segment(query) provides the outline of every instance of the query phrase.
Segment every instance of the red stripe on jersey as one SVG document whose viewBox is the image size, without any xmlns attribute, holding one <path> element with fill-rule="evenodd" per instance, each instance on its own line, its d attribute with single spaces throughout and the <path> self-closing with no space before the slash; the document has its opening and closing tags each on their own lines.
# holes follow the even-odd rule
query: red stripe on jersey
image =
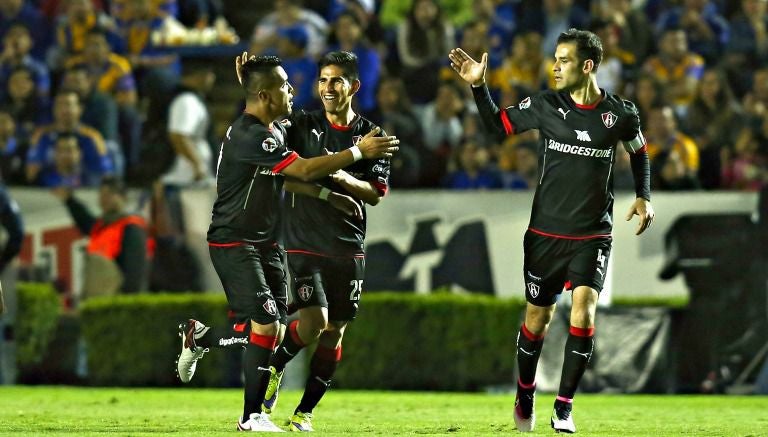
<svg viewBox="0 0 768 437">
<path fill-rule="evenodd" d="M 329 121 L 329 124 L 332 129 L 340 131 L 348 131 L 352 129 L 352 124 L 348 125 L 349 126 L 337 125 Z"/>
<path fill-rule="evenodd" d="M 594 327 L 586 328 L 581 328 L 573 326 L 570 326 L 569 333 L 575 336 L 582 337 L 592 337 L 594 334 L 595 329 Z"/>
<path fill-rule="evenodd" d="M 225 243 L 222 243 L 208 242 L 208 245 L 212 247 L 220 247 L 224 248 L 229 247 L 233 247 L 242 246 L 246 244 L 242 242 Z"/>
<path fill-rule="evenodd" d="M 511 122 L 506 111 L 507 110 L 502 110 L 501 113 L 501 118 L 505 131 L 506 135 L 510 135 L 514 134 L 514 127 Z"/>
<path fill-rule="evenodd" d="M 596 108 L 602 100 L 603 96 L 601 95 L 599 99 L 594 103 L 589 105 L 579 104 L 574 101 L 574 105 L 579 109 L 592 110 Z"/>
<path fill-rule="evenodd" d="M 277 337 L 275 336 L 260 335 L 253 332 L 251 332 L 249 336 L 249 343 L 256 345 L 265 349 L 274 350 L 277 344 Z"/>
<path fill-rule="evenodd" d="M 376 188 L 379 193 L 380 197 L 386 195 L 388 191 L 388 187 L 387 184 L 382 183 L 378 181 L 370 181 L 371 184 Z"/>
<path fill-rule="evenodd" d="M 363 258 L 366 256 L 363 254 L 357 254 L 349 256 L 336 255 L 324 254 L 310 251 L 295 249 L 290 249 L 285 252 L 290 253 L 305 255 L 316 256 L 328 258 Z"/>
<path fill-rule="evenodd" d="M 274 173 L 279 173 L 289 165 L 295 161 L 299 156 L 296 152 L 292 152 L 291 154 L 282 161 L 274 166 L 271 170 Z"/>
<path fill-rule="evenodd" d="M 581 240 L 606 237 L 611 237 L 611 234 L 601 234 L 582 236 L 571 236 L 554 234 L 548 233 L 532 228 L 528 228 L 528 230 L 539 235 L 554 238 L 573 240 Z"/>
</svg>

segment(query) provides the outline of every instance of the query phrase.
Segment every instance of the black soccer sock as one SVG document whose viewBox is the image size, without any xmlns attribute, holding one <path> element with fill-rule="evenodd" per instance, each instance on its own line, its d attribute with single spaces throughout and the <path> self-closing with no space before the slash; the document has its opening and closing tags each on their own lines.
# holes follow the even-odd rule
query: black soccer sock
<svg viewBox="0 0 768 437">
<path fill-rule="evenodd" d="M 279 372 L 283 370 L 288 362 L 296 356 L 300 350 L 306 346 L 301 340 L 297 331 L 299 320 L 295 320 L 290 323 L 287 329 L 287 333 L 278 347 L 272 358 L 270 364 Z"/>
<path fill-rule="evenodd" d="M 310 362 L 310 371 L 302 398 L 295 412 L 311 413 L 330 386 L 331 379 L 337 367 L 342 355 L 342 348 L 330 349 L 319 344 Z"/>
<path fill-rule="evenodd" d="M 517 358 L 519 373 L 519 381 L 520 386 L 527 389 L 535 387 L 535 379 L 538 361 L 540 356 L 544 340 L 544 334 L 538 335 L 531 333 L 523 323 L 518 334 L 517 343 Z"/>
<path fill-rule="evenodd" d="M 276 343 L 278 337 L 259 335 L 255 333 L 250 333 L 249 338 L 249 342 L 245 349 L 243 360 L 245 382 L 244 399 L 243 421 L 248 420 L 251 413 L 260 413 L 262 410 L 262 405 L 267 388 L 270 375 L 268 364 Z"/>
<path fill-rule="evenodd" d="M 222 326 L 211 327 L 199 337 L 195 336 L 195 341 L 196 345 L 206 348 L 240 348 L 245 347 L 248 343 L 250 329 L 248 329 L 248 323 L 235 323 Z"/>
<path fill-rule="evenodd" d="M 594 346 L 594 328 L 580 328 L 571 326 L 568 338 L 565 345 L 564 358 L 560 384 L 558 392 L 558 400 L 567 402 L 573 399 L 579 383 L 586 369 L 588 363 L 592 355 Z"/>
</svg>

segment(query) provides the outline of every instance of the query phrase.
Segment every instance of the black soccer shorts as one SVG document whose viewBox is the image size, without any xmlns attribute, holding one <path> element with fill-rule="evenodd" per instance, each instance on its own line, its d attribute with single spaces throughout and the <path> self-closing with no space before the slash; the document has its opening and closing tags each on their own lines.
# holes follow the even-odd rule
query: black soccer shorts
<svg viewBox="0 0 768 437">
<path fill-rule="evenodd" d="M 537 306 L 549 306 L 555 303 L 564 286 L 569 282 L 569 290 L 581 286 L 588 286 L 599 292 L 603 289 L 613 237 L 605 236 L 581 239 L 570 239 L 545 236 L 528 230 L 524 238 L 524 276 L 526 301 Z"/>
<path fill-rule="evenodd" d="M 247 243 L 216 244 L 209 243 L 209 252 L 214 267 L 223 285 L 230 309 L 234 314 L 233 319 L 237 324 L 252 320 L 259 324 L 269 324 L 279 320 L 284 325 L 287 320 L 287 279 L 282 248 L 275 245 L 255 245 Z"/>
<path fill-rule="evenodd" d="M 292 301 L 299 309 L 315 306 L 328 307 L 329 320 L 341 322 L 354 320 L 357 315 L 360 297 L 362 292 L 365 267 L 365 257 L 328 257 L 298 253 L 288 253 L 288 264 L 291 271 L 292 280 L 291 295 Z"/>
</svg>

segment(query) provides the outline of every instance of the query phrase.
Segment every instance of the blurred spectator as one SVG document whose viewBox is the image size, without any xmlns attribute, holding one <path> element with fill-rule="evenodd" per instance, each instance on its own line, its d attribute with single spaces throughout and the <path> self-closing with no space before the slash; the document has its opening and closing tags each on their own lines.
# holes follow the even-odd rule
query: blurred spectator
<svg viewBox="0 0 768 437">
<path fill-rule="evenodd" d="M 96 10 L 91 0 L 67 0 L 64 14 L 59 17 L 56 23 L 56 39 L 58 52 L 49 55 L 49 59 L 53 56 L 55 65 L 59 65 L 69 56 L 82 53 L 88 44 L 87 37 L 92 30 L 97 29 L 103 30 L 112 44 L 117 44 L 117 35 L 106 31 L 113 32 L 117 29 L 113 19 L 103 12 Z"/>
<path fill-rule="evenodd" d="M 30 30 L 33 42 L 31 54 L 37 59 L 41 61 L 45 59 L 45 54 L 51 43 L 51 36 L 49 31 L 50 25 L 40 11 L 36 9 L 32 2 L 21 0 L 0 0 L 0 37 L 4 37 L 10 27 L 17 22 L 21 22 Z"/>
<path fill-rule="evenodd" d="M 768 181 L 768 115 L 742 129 L 737 139 L 732 154 L 726 149 L 723 154 L 722 187 L 728 189 L 755 191 L 760 190 Z"/>
<path fill-rule="evenodd" d="M 445 179 L 443 186 L 450 189 L 497 189 L 502 188 L 502 183 L 501 178 L 497 171 L 490 166 L 490 156 L 487 149 L 471 141 L 462 144 L 455 152 L 453 156 L 453 169 L 449 171 Z"/>
<path fill-rule="evenodd" d="M 148 273 L 148 260 L 150 256 L 147 239 L 147 227 L 143 217 L 127 212 L 127 191 L 123 183 L 115 178 L 109 177 L 103 179 L 99 190 L 99 204 L 102 215 L 97 217 L 66 188 L 54 189 L 53 194 L 64 202 L 71 216 L 81 233 L 89 237 L 86 253 L 83 293 L 85 298 L 98 294 L 133 293 L 146 290 Z"/>
<path fill-rule="evenodd" d="M 176 154 L 175 161 L 171 168 L 161 179 L 164 184 L 180 187 L 193 185 L 197 183 L 210 184 L 213 178 L 212 157 L 212 150 L 208 140 L 208 131 L 210 124 L 210 116 L 204 99 L 211 90 L 215 82 L 215 75 L 209 68 L 186 68 L 182 76 L 179 92 L 170 103 L 167 129 L 170 143 Z"/>
<path fill-rule="evenodd" d="M 362 24 L 354 13 L 345 11 L 340 14 L 334 24 L 334 32 L 337 43 L 329 48 L 329 50 L 336 51 L 340 50 L 354 53 L 358 57 L 359 74 L 361 85 L 359 90 L 356 94 L 356 102 L 361 112 L 366 113 L 374 109 L 376 104 L 376 90 L 378 86 L 381 67 L 381 60 L 377 51 L 368 44 L 364 37 Z"/>
<path fill-rule="evenodd" d="M 443 18 L 439 4 L 434 0 L 414 0 L 405 21 L 397 27 L 397 53 L 402 66 L 401 75 L 405 82 L 406 87 L 413 102 L 421 104 L 434 100 L 437 90 L 440 66 L 444 64 L 447 52 L 455 45 L 453 26 Z"/>
<path fill-rule="evenodd" d="M 84 64 L 80 64 L 69 68 L 63 73 L 61 89 L 76 92 L 83 106 L 83 113 L 80 120 L 85 124 L 95 128 L 105 140 L 118 141 L 118 112 L 116 103 L 110 96 L 96 89 L 93 85 L 93 80 Z"/>
<path fill-rule="evenodd" d="M 619 30 L 620 34 L 619 41 L 619 47 L 625 51 L 635 56 L 638 64 L 642 64 L 654 48 L 654 35 L 646 15 L 638 8 L 633 7 L 633 0 L 597 0 L 592 2 L 594 18 L 612 22 Z"/>
<path fill-rule="evenodd" d="M 683 131 L 692 137 L 699 147 L 701 159 L 701 165 L 699 171 L 699 178 L 704 188 L 715 189 L 720 187 L 721 163 L 720 159 L 722 150 L 733 146 L 742 125 L 742 113 L 731 91 L 724 73 L 717 69 L 709 69 L 705 72 L 699 85 L 694 99 L 683 122 Z"/>
<path fill-rule="evenodd" d="M 688 50 L 686 33 L 681 28 L 668 28 L 662 33 L 658 54 L 648 59 L 644 67 L 645 71 L 655 77 L 659 82 L 665 86 L 670 102 L 674 104 L 678 111 L 684 111 L 692 100 L 698 83 L 703 73 L 704 61 L 702 57 Z"/>
<path fill-rule="evenodd" d="M 127 20 L 118 22 L 118 31 L 126 45 L 126 54 L 132 67 L 137 71 L 137 75 L 141 76 L 149 70 L 154 69 L 165 69 L 176 74 L 180 72 L 181 66 L 178 56 L 169 52 L 163 47 L 157 45 L 151 38 L 153 32 L 162 28 L 166 20 L 174 20 L 173 16 L 165 14 L 150 0 L 130 0 L 126 5 Z"/>
<path fill-rule="evenodd" d="M 513 41 L 510 56 L 506 58 L 500 68 L 491 72 L 490 81 L 490 86 L 503 93 L 508 91 L 515 86 L 521 86 L 534 90 L 540 89 L 542 67 L 541 44 L 541 35 L 535 32 L 527 32 L 516 35 Z"/>
<path fill-rule="evenodd" d="M 50 81 L 49 72 L 47 66 L 40 61 L 34 59 L 30 54 L 33 42 L 28 28 L 22 22 L 17 22 L 10 25 L 3 38 L 3 51 L 0 55 L 0 98 L 5 99 L 7 95 L 6 91 L 7 83 L 12 72 L 21 67 L 26 68 L 31 73 L 37 94 L 42 97 L 48 97 L 50 89 Z"/>
<path fill-rule="evenodd" d="M 391 159 L 390 163 L 391 171 L 390 180 L 394 187 L 417 187 L 420 181 L 422 159 L 427 159 L 429 154 L 423 146 L 422 129 L 419 119 L 412 107 L 403 83 L 399 77 L 385 77 L 380 81 L 377 93 L 377 103 L 376 110 L 368 114 L 368 118 L 381 126 L 387 134 L 397 136 L 400 142 L 400 150 Z"/>
<path fill-rule="evenodd" d="M 68 1 L 66 0 L 38 0 L 39 6 L 38 8 L 47 19 L 52 22 L 61 15 L 63 15 L 67 13 L 66 9 Z M 90 0 L 95 10 L 100 11 L 105 11 L 105 3 L 110 0 Z"/>
<path fill-rule="evenodd" d="M 109 15 L 119 21 L 126 21 L 131 19 L 130 3 L 135 0 L 106 0 L 109 7 Z M 177 0 L 150 0 L 149 5 L 156 14 L 161 17 L 177 17 L 179 12 Z"/>
<path fill-rule="evenodd" d="M 308 110 L 315 109 L 317 105 L 315 97 L 316 91 L 317 64 L 306 52 L 308 40 L 308 34 L 302 26 L 279 28 L 276 44 L 276 53 L 281 59 L 286 72 L 294 89 L 293 105 L 297 108 Z"/>
<path fill-rule="evenodd" d="M 542 35 L 542 55 L 548 58 L 554 56 L 556 42 L 560 34 L 570 28 L 586 28 L 590 18 L 587 12 L 575 5 L 573 0 L 542 0 L 542 2 L 529 2 L 525 5 L 520 23 L 521 28 L 528 31 L 534 31 Z"/>
<path fill-rule="evenodd" d="M 78 138 L 73 134 L 65 133 L 56 136 L 53 152 L 53 158 L 52 162 L 43 167 L 37 179 L 37 185 L 50 188 L 55 187 L 66 187 L 70 188 L 85 187 L 94 187 L 99 185 L 101 178 L 101 174 L 85 171 L 83 159 L 78 142 Z"/>
<path fill-rule="evenodd" d="M 7 98 L 5 102 L 12 114 L 16 122 L 18 139 L 26 143 L 34 130 L 50 121 L 50 110 L 47 98 L 41 97 L 37 91 L 33 76 L 33 72 L 25 67 L 19 67 L 10 74 L 5 90 Z"/>
<path fill-rule="evenodd" d="M 701 188 L 700 184 L 696 176 L 689 171 L 683 158 L 678 150 L 672 149 L 661 152 L 655 157 L 652 178 L 652 187 L 657 190 L 672 191 L 679 191 L 696 190 Z"/>
<path fill-rule="evenodd" d="M 24 166 L 26 150 L 26 145 L 20 142 L 16 136 L 16 124 L 10 112 L 6 109 L 0 107 L 0 181 L 10 185 L 19 185 L 25 182 Z"/>
<path fill-rule="evenodd" d="M 96 130 L 81 123 L 82 107 L 78 95 L 72 91 L 60 91 L 54 99 L 52 124 L 41 128 L 33 135 L 27 157 L 26 175 L 29 182 L 36 182 L 41 170 L 45 167 L 53 164 L 54 156 L 54 149 L 57 137 L 62 134 L 73 134 L 77 137 L 84 164 L 83 171 L 88 173 L 94 177 L 100 177 L 114 172 L 114 164 L 103 138 Z"/>
<path fill-rule="evenodd" d="M 698 146 L 692 139 L 678 130 L 676 118 L 674 112 L 670 106 L 660 106 L 653 108 L 648 116 L 647 139 L 647 150 L 652 166 L 656 165 L 656 158 L 663 152 L 668 153 L 675 150 L 684 165 L 687 173 L 693 178 L 697 178 L 700 163 Z"/>
<path fill-rule="evenodd" d="M 652 108 L 661 105 L 668 104 L 665 100 L 666 95 L 665 88 L 655 77 L 647 73 L 641 73 L 633 85 L 630 96 L 637 105 L 641 123 L 641 126 L 648 126 L 648 116 Z"/>
<path fill-rule="evenodd" d="M 505 145 L 502 154 L 509 154 L 514 155 L 503 159 L 508 162 L 499 166 L 503 169 L 502 176 L 503 187 L 509 189 L 534 189 L 538 182 L 538 145 L 537 141 L 522 140 L 513 144 Z M 509 165 L 514 161 L 514 165 Z"/>
<path fill-rule="evenodd" d="M 725 64 L 735 90 L 740 96 L 747 92 L 751 73 L 755 69 L 765 65 L 768 61 L 768 3 L 764 0 L 740 0 L 740 11 L 730 20 L 730 37 L 727 48 L 723 54 Z"/>
<path fill-rule="evenodd" d="M 474 15 L 473 21 L 463 26 L 462 32 L 466 33 L 469 29 L 483 29 L 483 33 L 477 37 L 489 48 L 485 50 L 489 53 L 489 66 L 494 67 L 499 65 L 512 44 L 512 39 L 516 28 L 517 12 L 510 2 L 493 0 L 476 0 L 472 2 Z M 469 55 L 478 59 L 475 54 L 467 50 L 467 41 L 463 36 L 461 46 Z"/>
<path fill-rule="evenodd" d="M 21 250 L 24 234 L 23 223 L 20 210 L 17 204 L 9 195 L 4 184 L 0 180 L 0 225 L 7 236 L 0 254 L 0 274 L 1 274 Z M 0 315 L 6 311 L 2 288 L 0 286 Z M 8 332 L 2 322 L 5 320 L 0 316 L 0 327 L 4 333 Z M 9 323 L 14 320 L 8 320 Z"/>
<path fill-rule="evenodd" d="M 325 43 L 329 30 L 328 24 L 324 18 L 315 12 L 302 7 L 304 3 L 300 0 L 274 0 L 274 12 L 268 14 L 256 25 L 252 39 L 250 52 L 255 55 L 263 54 L 269 47 L 274 46 L 278 30 L 282 28 L 297 26 L 303 27 L 309 35 L 308 39 L 307 50 L 312 57 L 317 58 L 325 51 Z"/>
<path fill-rule="evenodd" d="M 66 64 L 67 69 L 75 66 L 85 68 L 99 91 L 113 96 L 117 103 L 122 106 L 134 106 L 137 101 L 136 85 L 131 66 L 127 59 L 112 52 L 111 47 L 107 40 L 105 32 L 99 29 L 93 29 L 85 36 L 86 45 L 82 54 L 72 57 Z"/>
<path fill-rule="evenodd" d="M 462 88 L 454 81 L 440 83 L 436 99 L 425 106 L 421 115 L 421 123 L 423 127 L 423 138 L 424 144 L 429 154 L 427 158 L 422 161 L 422 182 L 428 186 L 438 186 L 445 174 L 449 156 L 453 153 L 453 149 L 459 146 L 463 138 L 462 114 L 466 111 Z"/>
<path fill-rule="evenodd" d="M 729 26 L 727 20 L 719 14 L 714 4 L 707 0 L 683 0 L 681 6 L 673 7 L 662 14 L 659 18 L 657 24 L 658 33 L 662 34 L 669 29 L 682 29 L 686 34 L 690 50 L 700 55 L 709 63 L 718 61 L 723 49 L 728 42 L 729 34 Z"/>
<path fill-rule="evenodd" d="M 635 74 L 636 62 L 636 57 L 631 53 L 626 51 L 619 46 L 619 36 L 620 30 L 616 25 L 609 21 L 603 20 L 595 20 L 590 25 L 590 30 L 596 34 L 602 40 L 603 48 L 603 58 L 596 73 L 596 77 L 602 88 L 611 93 L 616 93 L 623 94 L 623 91 L 625 82 L 633 79 Z"/>
<path fill-rule="evenodd" d="M 222 0 L 181 0 L 178 4 L 178 19 L 186 28 L 203 28 L 212 26 L 217 19 L 223 19 L 222 13 L 223 7 Z"/>
<path fill-rule="evenodd" d="M 742 105 L 745 112 L 748 116 L 756 118 L 762 118 L 768 111 L 768 67 L 754 71 L 752 79 L 752 89 L 746 94 L 742 100 Z"/>
</svg>

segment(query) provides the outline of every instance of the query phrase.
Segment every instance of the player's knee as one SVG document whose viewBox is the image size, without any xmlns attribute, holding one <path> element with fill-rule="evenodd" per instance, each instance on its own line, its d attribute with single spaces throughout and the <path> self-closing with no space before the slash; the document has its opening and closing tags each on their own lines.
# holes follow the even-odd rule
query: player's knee
<svg viewBox="0 0 768 437">
<path fill-rule="evenodd" d="M 280 328 L 280 325 L 278 321 L 266 324 L 261 324 L 251 319 L 251 332 L 255 333 L 259 335 L 268 336 L 278 336 Z"/>
</svg>

